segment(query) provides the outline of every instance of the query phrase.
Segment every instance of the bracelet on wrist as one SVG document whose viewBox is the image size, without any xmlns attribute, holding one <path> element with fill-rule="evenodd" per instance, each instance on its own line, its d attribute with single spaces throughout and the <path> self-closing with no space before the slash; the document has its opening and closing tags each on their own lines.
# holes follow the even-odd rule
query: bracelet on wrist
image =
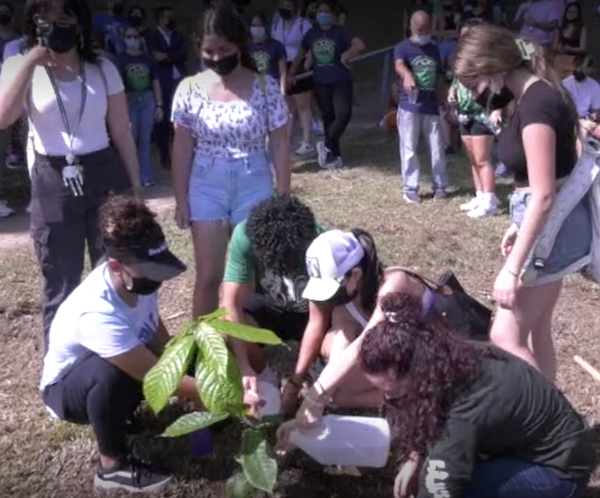
<svg viewBox="0 0 600 498">
<path fill-rule="evenodd" d="M 504 271 L 505 271 L 516 278 L 520 277 L 520 272 L 517 271 L 511 268 L 505 267 L 504 266 Z"/>
</svg>

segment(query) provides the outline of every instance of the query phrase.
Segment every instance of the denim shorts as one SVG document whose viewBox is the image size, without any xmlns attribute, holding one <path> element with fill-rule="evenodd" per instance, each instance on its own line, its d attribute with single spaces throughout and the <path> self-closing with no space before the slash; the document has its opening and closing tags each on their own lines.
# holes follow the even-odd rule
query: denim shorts
<svg viewBox="0 0 600 498">
<path fill-rule="evenodd" d="M 589 198 L 587 194 L 566 218 L 556 237 L 550 255 L 543 261 L 543 265 L 539 265 L 534 261 L 539 277 L 553 275 L 561 272 L 582 258 L 589 254 L 592 238 L 592 230 Z M 526 208 L 531 197 L 531 192 L 516 190 L 510 198 L 510 216 L 513 223 L 520 227 L 523 221 Z M 525 262 L 524 269 L 532 263 L 531 253 Z"/>
<path fill-rule="evenodd" d="M 265 153 L 261 153 L 242 158 L 234 159 L 201 155 L 196 154 L 191 168 L 189 184 L 189 198 L 190 218 L 191 222 L 214 221 L 226 221 L 233 226 L 247 219 L 251 209 L 257 204 L 273 195 L 273 176 L 271 166 Z"/>
</svg>

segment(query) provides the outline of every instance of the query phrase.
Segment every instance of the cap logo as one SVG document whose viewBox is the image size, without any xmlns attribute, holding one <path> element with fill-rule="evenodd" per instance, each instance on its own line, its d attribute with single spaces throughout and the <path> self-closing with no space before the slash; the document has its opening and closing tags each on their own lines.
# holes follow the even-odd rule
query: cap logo
<svg viewBox="0 0 600 498">
<path fill-rule="evenodd" d="M 318 258 L 310 257 L 306 259 L 307 272 L 309 277 L 318 279 L 322 278 L 319 262 Z"/>
<path fill-rule="evenodd" d="M 148 250 L 148 255 L 152 257 L 164 252 L 168 249 L 168 245 L 166 241 L 166 239 L 159 247 L 151 249 Z"/>
</svg>

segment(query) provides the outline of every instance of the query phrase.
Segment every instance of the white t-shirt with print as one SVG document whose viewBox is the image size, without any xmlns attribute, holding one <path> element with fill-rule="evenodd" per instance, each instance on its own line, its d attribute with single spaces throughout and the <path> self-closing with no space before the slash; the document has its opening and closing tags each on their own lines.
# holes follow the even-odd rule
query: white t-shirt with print
<svg viewBox="0 0 600 498">
<path fill-rule="evenodd" d="M 87 90 L 86 101 L 81 123 L 77 126 L 82 98 L 82 85 L 80 80 L 70 81 L 55 80 L 63 100 L 70 128 L 76 128 L 72 151 L 76 155 L 82 155 L 104 149 L 109 146 L 109 136 L 106 122 L 107 110 L 107 95 L 113 95 L 124 91 L 124 86 L 119 72 L 113 63 L 105 58 L 101 57 L 98 64 L 84 63 Z M 57 100 L 49 77 L 44 67 L 39 66 L 34 69 L 29 97 L 24 104 L 28 109 L 30 127 L 33 131 L 34 148 L 40 154 L 54 156 L 64 156 L 69 153 L 70 139 L 64 125 Z M 3 65 L 0 77 L 0 85 L 4 85 L 14 78 L 24 61 L 24 55 L 20 54 L 7 59 Z M 104 77 L 99 71 L 103 71 Z"/>
<path fill-rule="evenodd" d="M 248 100 L 237 100 L 228 102 L 212 101 L 203 85 L 203 72 L 182 80 L 175 93 L 172 106 L 171 120 L 178 126 L 189 131 L 195 136 L 195 155 L 230 159 L 245 158 L 265 151 L 268 134 L 286 125 L 289 118 L 289 111 L 277 81 L 269 75 L 264 75 L 265 87 L 263 91 L 259 76 L 255 77 L 252 95 Z"/>
<path fill-rule="evenodd" d="M 304 35 L 314 26 L 306 19 L 301 17 L 297 17 L 286 31 L 284 20 L 280 18 L 273 23 L 271 34 L 272 38 L 280 42 L 284 45 L 286 51 L 287 61 L 290 62 L 294 60 L 299 52 Z"/>
<path fill-rule="evenodd" d="M 571 75 L 562 80 L 562 84 L 569 94 L 574 102 L 576 106 L 578 114 L 582 117 L 592 110 L 600 110 L 600 85 L 595 79 L 588 77 L 584 80 L 580 82 L 576 81 L 573 75 Z"/>
<path fill-rule="evenodd" d="M 40 390 L 58 381 L 62 373 L 79 359 L 92 352 L 103 358 L 111 358 L 127 352 L 140 345 L 149 343 L 155 335 L 159 321 L 157 293 L 147 296 L 138 296 L 136 307 L 131 307 L 122 300 L 112 285 L 107 264 L 103 263 L 93 270 L 87 278 L 78 286 L 60 306 L 52 323 L 49 334 L 49 346 L 44 362 Z"/>
</svg>

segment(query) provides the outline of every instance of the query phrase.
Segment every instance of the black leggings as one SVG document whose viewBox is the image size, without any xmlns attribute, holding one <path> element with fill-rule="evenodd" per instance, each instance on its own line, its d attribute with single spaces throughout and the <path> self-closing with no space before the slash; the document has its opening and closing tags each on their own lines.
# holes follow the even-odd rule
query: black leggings
<svg viewBox="0 0 600 498">
<path fill-rule="evenodd" d="M 347 80 L 332 84 L 314 84 L 314 93 L 319 108 L 322 114 L 325 133 L 325 144 L 335 157 L 341 156 L 340 147 L 340 139 L 349 124 L 352 115 L 353 95 L 353 84 L 351 80 Z"/>
<path fill-rule="evenodd" d="M 108 457 L 117 458 L 128 454 L 127 437 L 127 423 L 143 399 L 142 383 L 134 379 L 109 362 L 92 353 L 80 360 L 63 374 L 58 382 L 45 388 L 43 398 L 45 405 L 52 409 L 60 419 L 77 424 L 91 424 L 95 434 L 101 454 Z"/>
</svg>

